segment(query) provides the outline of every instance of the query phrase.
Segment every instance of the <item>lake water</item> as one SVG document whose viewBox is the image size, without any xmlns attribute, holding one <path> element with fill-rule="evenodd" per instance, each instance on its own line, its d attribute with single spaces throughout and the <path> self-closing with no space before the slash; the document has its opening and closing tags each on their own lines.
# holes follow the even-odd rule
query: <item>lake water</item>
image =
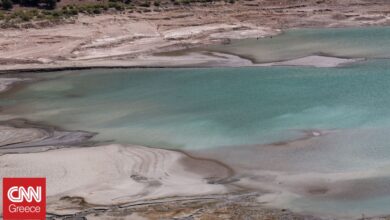
<svg viewBox="0 0 390 220">
<path fill-rule="evenodd" d="M 339 57 L 362 58 L 390 58 L 390 28 L 376 27 L 368 28 L 352 28 L 344 29 L 340 28 L 318 29 L 300 29 L 290 30 L 277 37 L 267 38 L 256 40 L 258 39 L 233 40 L 231 44 L 227 45 L 223 45 L 209 46 L 202 49 L 204 49 L 235 54 L 249 58 L 256 62 L 261 63 L 286 60 L 303 57 L 316 54 L 329 55 Z"/>
<path fill-rule="evenodd" d="M 364 29 L 294 30 L 277 38 L 234 42 L 226 51 L 253 57 L 260 62 L 299 57 L 316 53 L 325 53 L 334 55 L 371 58 L 366 61 L 336 68 L 290 67 L 231 68 L 129 69 L 101 69 L 35 74 L 45 80 L 31 84 L 1 99 L 0 104 L 4 108 L 0 119 L 19 117 L 42 121 L 65 128 L 100 132 L 96 139 L 164 148 L 176 148 L 192 151 L 210 151 L 210 155 L 225 151 L 234 157 L 227 164 L 248 169 L 254 169 L 285 174 L 286 189 L 291 194 L 287 200 L 274 199 L 274 205 L 298 211 L 341 217 L 358 217 L 362 214 L 369 215 L 390 214 L 390 63 L 388 59 L 390 55 L 389 28 L 371 28 Z M 302 174 L 302 180 L 313 178 L 330 192 L 322 195 L 313 195 L 300 188 L 299 181 L 287 179 L 293 174 L 296 179 Z M 307 141 L 297 142 L 290 148 L 269 145 L 276 142 L 299 139 L 307 135 L 308 130 L 326 134 Z M 241 53 L 248 44 L 252 49 Z"/>
</svg>

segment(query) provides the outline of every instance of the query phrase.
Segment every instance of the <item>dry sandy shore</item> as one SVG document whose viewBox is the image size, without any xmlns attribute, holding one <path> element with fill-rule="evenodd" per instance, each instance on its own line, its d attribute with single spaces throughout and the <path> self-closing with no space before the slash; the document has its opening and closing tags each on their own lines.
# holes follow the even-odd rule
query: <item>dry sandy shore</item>
<svg viewBox="0 0 390 220">
<path fill-rule="evenodd" d="M 0 32 L 0 70 L 26 69 L 82 67 L 115 66 L 119 67 L 128 66 L 175 66 L 216 64 L 221 63 L 225 65 L 237 63 L 242 64 L 248 61 L 229 55 L 219 56 L 202 53 L 193 53 L 178 57 L 168 57 L 153 55 L 153 53 L 182 49 L 204 43 L 219 42 L 226 37 L 213 35 L 220 32 L 230 32 L 232 37 L 241 37 L 240 33 L 232 30 L 251 30 L 250 35 L 263 36 L 275 34 L 279 32 L 270 28 L 258 27 L 248 23 L 238 22 L 229 24 L 223 23 L 201 24 L 190 27 L 173 27 L 165 30 L 152 20 L 135 18 L 130 15 L 103 15 L 95 17 L 81 16 L 73 23 L 44 28 L 16 30 L 7 29 Z"/>
<path fill-rule="evenodd" d="M 105 14 L 93 17 L 87 16 L 80 16 L 75 20 L 60 25 L 48 26 L 43 27 L 37 24 L 28 25 L 30 28 L 18 29 L 4 29 L 0 31 L 0 70 L 55 68 L 118 66 L 119 67 L 144 66 L 194 66 L 206 65 L 223 66 L 236 65 L 244 66 L 251 65 L 250 61 L 227 55 L 222 56 L 208 53 L 195 53 L 172 57 L 158 56 L 154 53 L 183 49 L 201 44 L 219 43 L 231 39 L 254 37 L 264 37 L 277 34 L 285 28 L 304 27 L 341 27 L 383 25 L 390 25 L 390 3 L 386 0 L 314 0 L 298 1 L 282 0 L 278 1 L 270 0 L 253 0 L 251 1 L 240 1 L 234 4 L 220 2 L 215 4 L 168 7 L 146 13 Z"/>
<path fill-rule="evenodd" d="M 172 151 L 136 146 L 108 145 L 105 146 L 61 149 L 39 153 L 9 154 L 1 156 L 1 167 L 0 176 L 28 176 L 32 173 L 36 176 L 43 176 L 47 178 L 48 212 L 54 212 L 58 214 L 71 214 L 75 211 L 72 207 L 71 197 L 83 198 L 86 203 L 105 206 L 112 205 L 117 205 L 135 202 L 179 196 L 187 197 L 192 196 L 201 196 L 226 193 L 227 191 L 223 185 L 208 184 L 207 177 L 224 178 L 229 175 L 229 170 L 212 161 L 191 159 L 182 153 Z M 199 172 L 192 171 L 181 164 L 190 163 L 198 168 Z"/>
<path fill-rule="evenodd" d="M 86 142 L 95 134 L 79 131 L 65 131 L 58 128 L 43 125 L 22 120 L 12 120 L 0 123 L 0 177 L 11 177 L 42 176 L 47 178 L 47 212 L 49 217 L 53 219 L 79 218 L 96 219 L 200 219 L 243 219 L 247 218 L 264 219 L 275 218 L 318 219 L 312 216 L 295 214 L 290 211 L 264 208 L 258 200 L 259 196 L 264 193 L 260 190 L 249 190 L 244 186 L 240 186 L 233 177 L 234 171 L 229 167 L 220 162 L 200 157 L 194 157 L 182 152 L 130 145 L 107 144 L 87 147 Z M 2 191 L 0 185 L 0 197 Z"/>
</svg>

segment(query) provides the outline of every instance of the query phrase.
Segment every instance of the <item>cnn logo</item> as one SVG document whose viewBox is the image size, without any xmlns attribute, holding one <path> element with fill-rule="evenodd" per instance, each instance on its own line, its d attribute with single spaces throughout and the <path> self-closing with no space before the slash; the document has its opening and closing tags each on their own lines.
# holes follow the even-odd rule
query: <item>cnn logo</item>
<svg viewBox="0 0 390 220">
<path fill-rule="evenodd" d="M 34 198 L 36 202 L 41 202 L 42 198 L 42 187 L 37 186 L 35 190 L 33 187 L 28 187 L 27 190 L 23 187 L 19 187 L 15 186 L 9 189 L 7 194 L 8 198 L 11 202 L 18 203 L 25 201 L 30 202 L 32 202 Z M 16 193 L 17 196 L 14 196 L 16 191 L 17 195 Z"/>
<path fill-rule="evenodd" d="M 10 219 L 36 219 L 41 220 L 45 219 L 46 215 L 46 178 L 3 178 L 3 216 L 5 220 Z"/>
</svg>

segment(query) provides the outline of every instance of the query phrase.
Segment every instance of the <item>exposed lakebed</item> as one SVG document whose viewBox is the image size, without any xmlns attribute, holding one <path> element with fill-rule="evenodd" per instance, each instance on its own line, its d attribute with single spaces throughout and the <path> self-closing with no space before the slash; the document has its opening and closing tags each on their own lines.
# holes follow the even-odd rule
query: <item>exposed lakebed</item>
<svg viewBox="0 0 390 220">
<path fill-rule="evenodd" d="M 196 156 L 220 161 L 234 170 L 234 175 L 220 184 L 233 183 L 237 187 L 263 192 L 257 200 L 269 206 L 322 216 L 345 217 L 375 216 L 389 214 L 390 194 L 390 95 L 389 28 L 369 28 L 362 29 L 296 30 L 274 38 L 233 42 L 222 51 L 220 45 L 216 51 L 243 55 L 261 63 L 293 59 L 318 54 L 367 59 L 350 65 L 328 68 L 289 66 L 224 68 L 113 69 L 99 69 L 57 72 L 35 73 L 34 77 L 42 79 L 1 97 L 0 104 L 3 108 L 0 117 L 1 121 L 18 118 L 43 122 L 70 130 L 80 130 L 99 133 L 91 140 L 98 141 L 108 141 L 123 144 L 134 144 L 151 147 L 182 150 Z M 245 47 L 254 49 L 244 51 Z"/>
</svg>

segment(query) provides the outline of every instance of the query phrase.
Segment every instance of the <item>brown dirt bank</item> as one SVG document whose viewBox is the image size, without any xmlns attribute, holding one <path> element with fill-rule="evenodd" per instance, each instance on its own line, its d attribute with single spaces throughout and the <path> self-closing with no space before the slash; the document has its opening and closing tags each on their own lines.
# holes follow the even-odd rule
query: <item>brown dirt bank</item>
<svg viewBox="0 0 390 220">
<path fill-rule="evenodd" d="M 51 214 L 49 219 L 66 219 L 66 217 L 73 218 L 100 219 L 104 218 L 109 220 L 122 219 L 126 216 L 130 219 L 140 220 L 149 219 L 153 220 L 162 219 L 194 219 L 205 220 L 240 219 L 253 219 L 264 220 L 279 219 L 310 220 L 319 220 L 319 218 L 308 215 L 295 214 L 287 210 L 282 210 L 265 208 L 260 204 L 256 202 L 257 193 L 244 193 L 220 195 L 212 195 L 204 197 L 182 198 L 171 198 L 158 201 L 158 200 L 137 204 L 130 204 L 117 207 L 110 207 L 90 208 L 85 211 L 76 213 L 75 215 L 57 215 Z M 74 201 L 79 201 L 79 204 L 83 203 L 84 207 L 88 205 L 81 199 L 73 198 Z"/>
<path fill-rule="evenodd" d="M 230 62 L 230 57 L 223 57 L 218 59 L 202 54 L 193 54 L 189 56 L 167 57 L 150 55 L 159 52 L 170 51 L 192 47 L 201 44 L 218 43 L 230 38 L 263 37 L 279 33 L 279 29 L 302 27 L 349 27 L 353 26 L 390 25 L 390 2 L 379 0 L 310 0 L 300 1 L 282 0 L 278 1 L 268 0 L 254 0 L 252 1 L 239 1 L 234 4 L 221 2 L 205 5 L 175 6 L 164 7 L 159 10 L 143 13 L 106 14 L 92 17 L 82 15 L 72 23 L 68 23 L 47 27 L 20 29 L 3 29 L 0 33 L 0 70 L 47 68 L 54 68 L 61 67 L 65 68 L 107 66 L 129 67 L 134 66 L 178 66 L 210 64 L 210 60 L 214 62 Z"/>
</svg>

